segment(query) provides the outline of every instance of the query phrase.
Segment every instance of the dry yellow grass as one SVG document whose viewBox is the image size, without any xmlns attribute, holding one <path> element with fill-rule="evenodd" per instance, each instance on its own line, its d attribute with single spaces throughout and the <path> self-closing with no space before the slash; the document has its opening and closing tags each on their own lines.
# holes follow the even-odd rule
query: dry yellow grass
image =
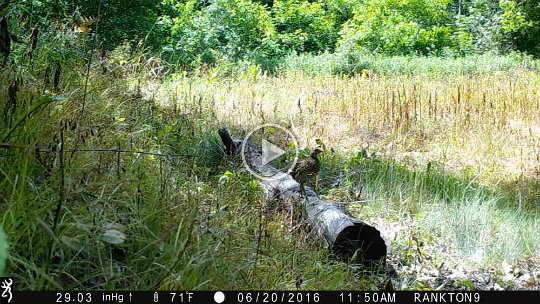
<svg viewBox="0 0 540 304">
<path fill-rule="evenodd" d="M 409 165 L 422 168 L 429 162 L 435 163 L 450 173 L 463 173 L 475 181 L 487 185 L 537 179 L 540 175 L 540 76 L 536 72 L 518 71 L 464 76 L 433 80 L 429 76 L 355 77 L 311 77 L 295 74 L 286 74 L 273 78 L 250 71 L 239 77 L 225 78 L 208 75 L 197 77 L 180 76 L 162 85 L 151 85 L 146 88 L 147 92 L 166 104 L 212 112 L 219 121 L 248 131 L 253 126 L 267 122 L 280 123 L 291 127 L 297 134 L 302 145 L 314 145 L 314 138 L 320 138 L 329 146 L 342 151 L 354 151 L 363 147 L 397 159 Z"/>
<path fill-rule="evenodd" d="M 200 117 L 201 124 L 225 125 L 239 135 L 262 123 L 277 123 L 292 128 L 302 146 L 313 146 L 317 138 L 333 149 L 352 156 L 363 148 L 406 165 L 408 170 L 402 170 L 384 161 L 363 171 L 367 203 L 352 213 L 372 223 L 381 230 L 390 246 L 390 259 L 402 262 L 422 259 L 411 254 L 410 234 L 418 233 L 425 240 L 425 250 L 435 256 L 431 262 L 424 261 L 421 267 L 436 268 L 442 260 L 449 268 L 465 266 L 470 273 L 481 272 L 482 267 L 498 266 L 501 261 L 515 262 L 526 259 L 538 262 L 538 214 L 540 199 L 540 74 L 529 70 L 439 78 L 399 75 L 391 76 L 361 75 L 354 77 L 307 76 L 296 73 L 285 73 L 273 78 L 250 70 L 231 77 L 218 76 L 211 71 L 197 75 L 180 75 L 161 82 L 149 81 L 144 87 L 143 93 L 168 107 Z M 328 192 L 327 199 L 348 201 L 345 187 Z M 431 172 L 443 171 L 443 175 L 430 176 Z M 410 174 L 410 170 L 419 171 L 419 175 Z M 346 167 L 347 163 L 339 163 L 337 167 Z M 426 170 L 428 164 L 437 171 Z"/>
</svg>

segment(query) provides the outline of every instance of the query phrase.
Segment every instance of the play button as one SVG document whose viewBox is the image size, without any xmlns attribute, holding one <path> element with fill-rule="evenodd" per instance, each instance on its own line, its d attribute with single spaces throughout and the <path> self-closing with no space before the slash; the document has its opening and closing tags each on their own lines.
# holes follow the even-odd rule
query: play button
<svg viewBox="0 0 540 304">
<path fill-rule="evenodd" d="M 276 124 L 265 124 L 257 127 L 247 134 L 242 144 L 241 153 L 244 165 L 251 174 L 262 179 L 280 179 L 290 172 L 296 163 L 298 157 L 297 142 L 295 136 L 288 129 Z M 250 151 L 249 145 L 245 144 L 249 142 L 255 144 L 257 152 Z"/>
<path fill-rule="evenodd" d="M 282 155 L 286 153 L 286 151 L 264 139 L 262 139 L 262 164 L 263 166 L 278 158 Z"/>
</svg>

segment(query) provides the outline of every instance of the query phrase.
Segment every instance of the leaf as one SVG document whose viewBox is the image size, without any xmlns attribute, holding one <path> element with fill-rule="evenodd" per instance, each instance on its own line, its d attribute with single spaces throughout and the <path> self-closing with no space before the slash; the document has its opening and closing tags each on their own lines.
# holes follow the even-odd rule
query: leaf
<svg viewBox="0 0 540 304">
<path fill-rule="evenodd" d="M 459 280 L 461 281 L 456 281 L 454 285 L 460 287 L 465 287 L 469 289 L 467 290 L 474 290 L 476 289 L 472 281 L 470 280 Z"/>
<path fill-rule="evenodd" d="M 214 217 L 218 218 L 223 216 L 227 213 L 228 209 L 228 205 L 225 205 L 220 209 L 211 213 L 211 216 Z"/>
<path fill-rule="evenodd" d="M 318 146 L 324 150 L 326 150 L 326 146 L 322 140 L 317 138 L 315 141 Z"/>
<path fill-rule="evenodd" d="M 288 148 L 292 150 L 296 148 L 296 146 L 294 142 L 295 141 L 289 141 L 288 144 Z"/>
<path fill-rule="evenodd" d="M 257 190 L 259 186 L 257 181 L 255 180 L 251 180 L 249 183 L 249 188 L 253 190 Z"/>
<path fill-rule="evenodd" d="M 63 235 L 60 239 L 61 242 L 72 250 L 77 251 L 81 250 L 83 247 L 78 238 L 71 237 Z"/>
<path fill-rule="evenodd" d="M 102 225 L 103 228 L 108 230 L 112 229 L 117 230 L 121 232 L 125 232 L 127 229 L 127 227 L 121 224 L 117 223 L 106 223 Z"/>
<path fill-rule="evenodd" d="M 223 173 L 223 174 L 219 179 L 219 184 L 221 185 L 225 185 L 234 175 L 235 174 L 228 170 Z"/>
<path fill-rule="evenodd" d="M 119 244 L 124 243 L 126 237 L 124 233 L 115 229 L 109 229 L 104 232 L 100 237 L 101 240 L 107 243 L 112 244 Z"/>
<path fill-rule="evenodd" d="M 90 26 L 97 21 L 97 19 L 89 17 L 86 17 L 82 16 L 79 21 L 77 25 L 77 29 L 82 32 L 87 32 L 91 31 Z"/>
<path fill-rule="evenodd" d="M 304 157 L 304 158 L 309 156 L 310 152 L 310 151 L 308 147 L 306 147 L 304 148 L 300 150 L 299 149 L 299 154 Z"/>
<path fill-rule="evenodd" d="M 218 181 L 220 185 L 224 185 L 228 182 L 229 178 L 228 176 L 222 175 L 219 179 L 219 181 Z"/>
</svg>

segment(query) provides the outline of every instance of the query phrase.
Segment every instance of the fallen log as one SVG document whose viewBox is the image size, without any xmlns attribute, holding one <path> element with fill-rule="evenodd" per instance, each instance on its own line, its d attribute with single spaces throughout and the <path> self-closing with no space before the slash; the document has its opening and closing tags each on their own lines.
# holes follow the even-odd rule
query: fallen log
<svg viewBox="0 0 540 304">
<path fill-rule="evenodd" d="M 303 208 L 306 222 L 312 227 L 317 237 L 325 241 L 332 253 L 340 259 L 369 266 L 379 265 L 384 267 L 387 253 L 386 245 L 378 230 L 362 221 L 347 214 L 335 204 L 323 200 L 309 187 L 305 187 L 306 199 L 302 197 L 299 185 L 290 175 L 281 172 L 268 164 L 262 165 L 262 151 L 257 145 L 249 141 L 233 140 L 227 130 L 222 128 L 218 132 L 224 145 L 227 155 L 231 156 L 242 150 L 246 163 L 257 173 L 264 176 L 271 176 L 275 174 L 281 174 L 278 179 L 264 179 L 260 181 L 266 195 L 292 204 Z"/>
</svg>

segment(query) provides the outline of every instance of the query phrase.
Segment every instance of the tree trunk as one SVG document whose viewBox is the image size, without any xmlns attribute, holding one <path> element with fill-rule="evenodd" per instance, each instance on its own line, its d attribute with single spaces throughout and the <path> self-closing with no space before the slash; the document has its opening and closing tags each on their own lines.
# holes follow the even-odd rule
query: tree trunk
<svg viewBox="0 0 540 304">
<path fill-rule="evenodd" d="M 378 265 L 384 265 L 387 252 L 385 243 L 377 229 L 345 213 L 335 204 L 320 199 L 311 188 L 305 186 L 306 200 L 302 197 L 299 185 L 290 175 L 281 173 L 275 168 L 269 165 L 262 165 L 262 151 L 257 145 L 251 142 L 246 142 L 243 156 L 252 169 L 264 176 L 270 176 L 274 173 L 279 173 L 283 176 L 278 179 L 260 181 L 266 195 L 301 208 L 304 210 L 305 219 L 313 229 L 317 237 L 325 241 L 329 248 L 338 258 L 356 263 L 360 263 L 366 266 Z M 225 146 L 225 151 L 230 156 L 241 150 L 242 140 L 233 140 L 227 130 L 223 128 L 219 130 L 219 134 Z"/>
</svg>

